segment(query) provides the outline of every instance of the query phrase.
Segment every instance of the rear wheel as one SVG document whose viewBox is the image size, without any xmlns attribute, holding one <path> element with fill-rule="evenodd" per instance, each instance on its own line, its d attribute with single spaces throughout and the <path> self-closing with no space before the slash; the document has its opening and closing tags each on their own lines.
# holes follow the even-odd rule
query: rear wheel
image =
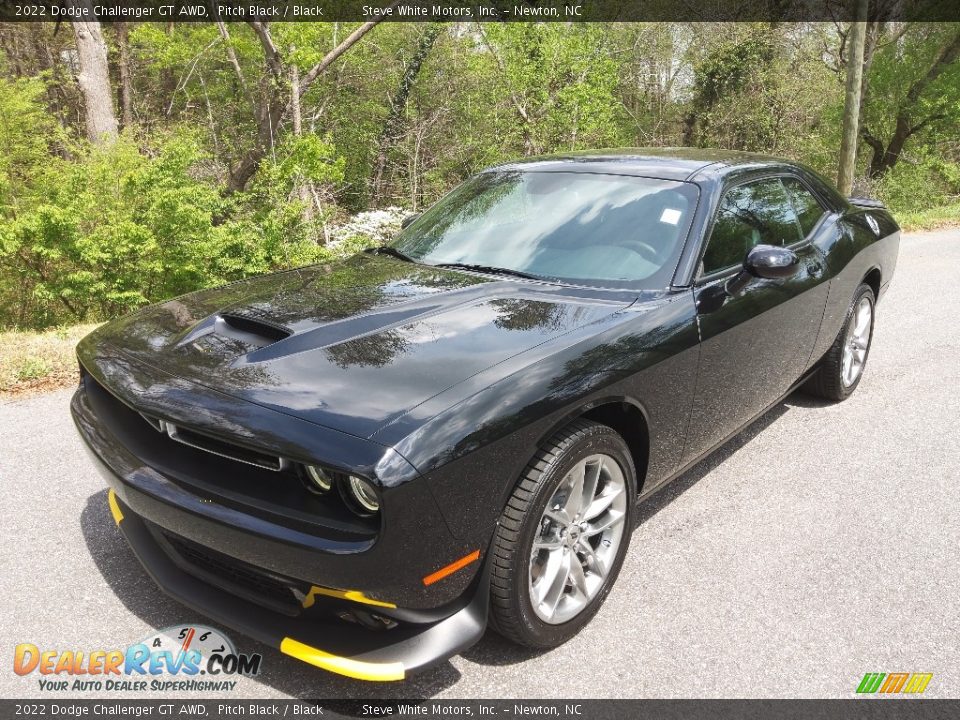
<svg viewBox="0 0 960 720">
<path fill-rule="evenodd" d="M 875 310 L 875 299 L 872 287 L 861 283 L 848 310 L 845 322 L 836 340 L 822 360 L 816 373 L 803 387 L 804 392 L 835 401 L 842 401 L 851 395 L 858 385 L 864 371 L 872 340 Z"/>
<path fill-rule="evenodd" d="M 543 648 L 557 646 L 577 633 L 598 610 L 617 577 L 630 540 L 636 495 L 635 473 L 629 450 L 620 435 L 607 426 L 580 420 L 554 436 L 543 450 L 533 459 L 504 509 L 493 543 L 491 583 L 491 624 L 500 634 L 519 644 Z"/>
</svg>

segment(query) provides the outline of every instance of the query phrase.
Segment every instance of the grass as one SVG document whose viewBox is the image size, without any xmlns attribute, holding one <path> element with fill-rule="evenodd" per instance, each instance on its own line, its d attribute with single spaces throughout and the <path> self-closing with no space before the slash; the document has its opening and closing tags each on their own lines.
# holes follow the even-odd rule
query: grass
<svg viewBox="0 0 960 720">
<path fill-rule="evenodd" d="M 0 399 L 8 399 L 36 392 L 51 390 L 72 385 L 78 381 L 75 347 L 78 341 L 95 328 L 98 324 L 84 324 L 39 332 L 15 330 L 0 332 Z"/>
<path fill-rule="evenodd" d="M 940 229 L 960 224 L 960 202 L 949 205 L 941 206 L 910 213 L 895 213 L 896 218 L 905 232 L 911 232 Z"/>
</svg>

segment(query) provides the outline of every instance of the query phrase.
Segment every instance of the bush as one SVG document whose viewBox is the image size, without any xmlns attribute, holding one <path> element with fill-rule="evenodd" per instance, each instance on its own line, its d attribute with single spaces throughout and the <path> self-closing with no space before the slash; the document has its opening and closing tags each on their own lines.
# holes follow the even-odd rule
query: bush
<svg viewBox="0 0 960 720">
<path fill-rule="evenodd" d="M 875 192 L 894 212 L 913 213 L 957 203 L 960 198 L 960 164 L 950 162 L 928 152 L 922 152 L 912 157 L 904 157 L 875 184 Z"/>
<path fill-rule="evenodd" d="M 0 313 L 0 325 L 41 328 L 62 323 L 107 319 L 151 302 L 243 277 L 329 258 L 332 253 L 314 242 L 325 216 L 304 220 L 303 205 L 292 190 L 296 181 L 335 182 L 342 174 L 342 163 L 333 156 L 333 147 L 319 140 L 304 139 L 278 153 L 276 162 L 267 163 L 250 192 L 227 197 L 216 180 L 205 178 L 200 170 L 209 160 L 192 134 L 179 133 L 160 140 L 144 151 L 127 135 L 108 147 L 77 147 L 74 158 L 51 160 L 44 147 L 35 153 L 19 153 L 39 165 L 22 172 L 33 180 L 33 186 L 16 188 L 18 204 L 5 203 L 0 235 Z M 15 184 L 0 166 L 0 192 L 13 195 Z"/>
<path fill-rule="evenodd" d="M 142 155 L 130 138 L 122 138 L 111 147 L 87 149 L 73 161 L 61 161 L 38 190 L 35 203 L 4 219 L 2 252 L 21 279 L 20 305 L 31 305 L 30 324 L 41 327 L 63 320 L 77 321 L 114 315 L 151 301 L 221 280 L 209 258 L 218 256 L 224 233 L 214 226 L 214 218 L 223 211 L 223 203 L 215 187 L 192 177 L 190 171 L 200 154 L 189 138 L 174 138 L 164 144 L 153 158 Z"/>
</svg>

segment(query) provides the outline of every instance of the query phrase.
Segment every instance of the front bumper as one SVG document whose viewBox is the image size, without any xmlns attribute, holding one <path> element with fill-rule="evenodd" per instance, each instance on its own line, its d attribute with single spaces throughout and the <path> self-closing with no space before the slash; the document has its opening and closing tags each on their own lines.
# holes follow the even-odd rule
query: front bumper
<svg viewBox="0 0 960 720">
<path fill-rule="evenodd" d="M 488 594 L 486 570 L 479 575 L 470 602 L 448 618 L 429 624 L 409 624 L 386 631 L 370 631 L 340 622 L 307 621 L 264 611 L 262 606 L 225 593 L 213 586 L 200 581 L 181 569 L 157 543 L 146 523 L 121 503 L 111 488 L 108 499 L 113 517 L 135 554 L 157 584 L 170 596 L 221 624 L 278 649 L 284 653 L 328 671 L 358 679 L 373 681 L 403 680 L 408 673 L 423 669 L 452 656 L 473 645 L 482 635 L 486 626 Z"/>
<path fill-rule="evenodd" d="M 396 680 L 457 654 L 480 639 L 486 627 L 489 576 L 477 566 L 452 576 L 449 585 L 423 586 L 413 570 L 420 565 L 436 567 L 409 536 L 399 551 L 417 553 L 405 574 L 418 581 L 399 583 L 398 554 L 382 537 L 371 547 L 354 548 L 257 518 L 212 502 L 140 461 L 98 420 L 82 384 L 72 400 L 72 414 L 87 451 L 109 486 L 109 503 L 115 520 L 141 563 L 160 587 L 173 598 L 224 625 L 320 668 L 364 680 Z M 275 602 L 263 592 L 245 592 L 243 583 L 224 582 L 222 577 L 205 576 L 194 563 L 185 562 L 183 547 L 195 548 L 207 558 L 230 560 L 231 572 L 248 570 L 284 596 Z M 448 532 L 442 521 L 422 530 L 423 537 Z M 369 629 L 379 621 L 390 629 Z"/>
</svg>

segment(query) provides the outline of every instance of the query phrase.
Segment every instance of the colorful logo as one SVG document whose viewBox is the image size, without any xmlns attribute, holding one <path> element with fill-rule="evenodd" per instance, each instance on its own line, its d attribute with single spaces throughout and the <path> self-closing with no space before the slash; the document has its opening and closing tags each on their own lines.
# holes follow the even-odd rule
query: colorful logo
<svg viewBox="0 0 960 720">
<path fill-rule="evenodd" d="M 179 690 L 187 691 L 210 690 L 233 690 L 237 680 L 227 680 L 224 676 L 254 676 L 259 673 L 262 656 L 258 654 L 240 654 L 227 636 L 214 628 L 198 625 L 185 625 L 166 628 L 122 649 L 70 650 L 43 650 L 31 643 L 17 644 L 14 655 L 14 672 L 24 677 L 38 672 L 40 690 L 48 691 L 108 690 L 112 691 Z M 69 675 L 73 680 L 61 679 Z M 202 680 L 197 676 L 208 676 Z"/>
<path fill-rule="evenodd" d="M 924 692 L 933 677 L 933 673 L 866 673 L 855 691 L 859 694 L 895 694 L 899 693 L 910 694 L 920 694 Z"/>
</svg>

